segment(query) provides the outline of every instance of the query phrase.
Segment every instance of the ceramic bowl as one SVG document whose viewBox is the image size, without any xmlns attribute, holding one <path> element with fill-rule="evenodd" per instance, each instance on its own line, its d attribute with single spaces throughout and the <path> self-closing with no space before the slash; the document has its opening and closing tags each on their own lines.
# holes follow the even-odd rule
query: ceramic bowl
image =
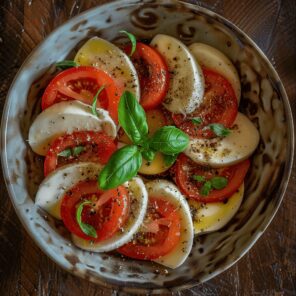
<svg viewBox="0 0 296 296">
<path fill-rule="evenodd" d="M 238 28 L 220 16 L 208 10 L 186 3 L 168 0 L 162 1 L 134 1 L 128 0 L 109 3 L 90 10 L 70 20 L 49 35 L 33 52 L 27 59 L 17 74 L 8 94 L 2 120 L 2 163 L 8 190 L 15 209 L 25 228 L 39 247 L 60 266 L 74 274 L 98 284 L 129 292 L 158 292 L 173 291 L 191 287 L 207 280 L 227 269 L 247 252 L 261 235 L 273 218 L 282 200 L 290 174 L 293 156 L 293 126 L 290 107 L 284 88 L 275 70 L 260 49 Z M 96 35 L 118 43 L 125 41 L 117 36 L 120 29 L 128 30 L 140 38 L 150 39 L 158 32 L 175 36 L 187 44 L 197 41 L 209 44 L 224 52 L 233 62 L 241 76 L 242 92 L 240 111 L 246 114 L 257 127 L 260 133 L 260 143 L 252 159 L 252 165 L 245 184 L 246 191 L 242 205 L 235 217 L 221 230 L 196 237 L 191 254 L 184 264 L 175 270 L 170 270 L 149 262 L 126 260 L 115 254 L 95 254 L 78 249 L 73 245 L 63 226 L 34 205 L 35 193 L 43 177 L 42 170 L 42 159 L 32 153 L 27 142 L 29 125 L 40 110 L 40 100 L 42 92 L 52 74 L 51 67 L 54 62 L 73 56 L 73 50 L 86 39 Z"/>
</svg>

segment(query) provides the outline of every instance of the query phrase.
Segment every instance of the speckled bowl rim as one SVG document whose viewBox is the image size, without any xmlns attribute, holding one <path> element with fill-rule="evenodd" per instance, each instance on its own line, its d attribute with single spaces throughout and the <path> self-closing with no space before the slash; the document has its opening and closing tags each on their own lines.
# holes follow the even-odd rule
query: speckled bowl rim
<svg viewBox="0 0 296 296">
<path fill-rule="evenodd" d="M 285 169 L 279 189 L 281 190 L 279 199 L 274 211 L 269 220 L 259 233 L 254 237 L 252 241 L 241 253 L 238 258 L 227 264 L 217 269 L 216 271 L 209 274 L 205 281 L 209 280 L 220 274 L 228 269 L 241 259 L 253 246 L 265 231 L 272 221 L 278 210 L 281 204 L 287 188 L 291 174 L 293 165 L 295 144 L 294 131 L 294 126 L 292 112 L 289 100 L 281 79 L 271 63 L 263 52 L 249 36 L 231 22 L 222 16 L 206 8 L 201 7 L 196 4 L 192 4 L 185 1 L 174 0 L 178 3 L 184 4 L 189 8 L 197 10 L 210 17 L 215 17 L 217 21 L 221 23 L 231 31 L 235 31 L 241 34 L 253 47 L 261 57 L 274 77 L 279 81 L 278 88 L 284 104 L 285 114 L 288 128 L 287 137 L 287 148 L 288 154 L 286 160 Z M 113 0 L 85 11 L 68 20 L 56 28 L 41 42 L 35 47 L 25 60 L 18 71 L 12 82 L 6 97 L 1 122 L 1 135 L 0 139 L 1 155 L 1 162 L 5 184 L 16 213 L 24 228 L 40 249 L 54 262 L 63 269 L 72 274 L 84 279 L 86 278 L 78 271 L 66 268 L 52 255 L 47 252 L 31 230 L 23 220 L 18 210 L 15 200 L 13 185 L 8 182 L 9 178 L 9 173 L 7 159 L 6 135 L 8 119 L 8 114 L 10 109 L 9 98 L 16 81 L 28 62 L 30 61 L 31 57 L 48 38 L 67 24 L 74 20 L 88 15 L 89 13 L 98 9 L 103 9 L 111 3 L 120 2 L 120 0 Z M 143 288 L 116 285 L 105 281 L 104 277 L 97 277 L 96 280 L 89 279 L 92 282 L 113 290 L 118 288 L 122 291 L 133 293 L 147 293 L 147 289 Z M 172 288 L 163 288 L 150 290 L 157 295 L 158 293 L 170 291 L 178 291 L 191 288 L 201 283 L 193 280 Z M 135 1 L 124 4 L 133 6 L 139 3 Z"/>
</svg>

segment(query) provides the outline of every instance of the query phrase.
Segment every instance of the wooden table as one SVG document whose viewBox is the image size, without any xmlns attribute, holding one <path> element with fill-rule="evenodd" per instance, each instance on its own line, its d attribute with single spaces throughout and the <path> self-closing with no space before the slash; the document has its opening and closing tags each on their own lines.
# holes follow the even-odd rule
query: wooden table
<svg viewBox="0 0 296 296">
<path fill-rule="evenodd" d="M 287 192 L 281 207 L 272 223 L 264 234 L 248 254 L 230 269 L 219 276 L 195 288 L 181 293 L 185 295 L 296 295 L 296 164 L 294 163 L 293 171 Z M 75 277 L 62 270 L 41 252 L 25 231 L 15 213 L 7 193 L 4 182 L 1 175 L 0 207 L 0 295 L 72 295 L 109 295 L 117 293 L 103 289 L 93 284 Z M 209 0 L 207 1 L 190 1 L 204 7 L 212 9 L 232 21 L 253 38 L 270 59 L 277 70 L 286 88 L 294 113 L 294 122 L 296 113 L 296 0 L 290 0 L 248 0 L 244 1 L 226 0 Z M 51 0 L 1 0 L 0 7 L 0 100 L 2 110 L 10 83 L 25 58 L 39 42 L 55 28 L 61 24 L 67 19 L 91 7 L 109 1 L 99 0 Z"/>
</svg>

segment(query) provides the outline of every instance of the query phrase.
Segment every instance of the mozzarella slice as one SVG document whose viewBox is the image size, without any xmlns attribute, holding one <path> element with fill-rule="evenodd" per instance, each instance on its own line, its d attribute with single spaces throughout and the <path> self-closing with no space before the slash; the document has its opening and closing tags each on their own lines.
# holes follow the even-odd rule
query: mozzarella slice
<svg viewBox="0 0 296 296">
<path fill-rule="evenodd" d="M 127 90 L 135 94 L 136 97 L 139 101 L 140 95 L 140 86 L 136 70 L 128 56 L 121 50 L 116 46 L 109 42 L 103 39 L 97 37 L 93 37 L 86 42 L 79 50 L 76 55 L 74 61 L 81 65 L 88 66 L 93 66 L 101 69 L 111 76 L 119 89 L 123 90 Z"/>
<path fill-rule="evenodd" d="M 148 196 L 147 191 L 143 182 L 140 178 L 136 177 L 131 180 L 125 183 L 124 185 L 127 189 L 129 193 L 130 199 L 130 213 L 128 221 L 125 224 L 120 231 L 110 238 L 106 240 L 96 243 L 91 242 L 78 237 L 72 233 L 72 238 L 75 245 L 83 249 L 96 252 L 107 252 L 118 248 L 127 243 L 132 239 L 133 235 L 137 232 L 141 225 L 145 216 L 146 211 L 148 202 Z"/>
<path fill-rule="evenodd" d="M 154 261 L 170 268 L 176 268 L 182 264 L 186 259 L 190 252 L 192 247 L 194 234 L 192 221 L 189 207 L 187 202 L 178 189 L 174 184 L 168 181 L 164 180 L 155 180 L 146 183 L 146 186 L 149 196 L 153 196 L 155 198 L 160 198 L 168 201 L 177 207 L 181 220 L 181 234 L 180 239 L 178 244 L 170 253 L 155 260 Z"/>
<path fill-rule="evenodd" d="M 223 138 L 203 139 L 191 138 L 188 146 L 184 152 L 187 156 L 197 163 L 214 167 L 220 167 L 232 165 L 248 158 L 255 150 L 259 142 L 259 133 L 254 125 L 246 116 L 239 112 L 231 130 L 231 134 Z"/>
<path fill-rule="evenodd" d="M 240 206 L 243 199 L 244 191 L 244 184 L 242 184 L 236 193 L 235 193 L 225 202 L 206 203 L 202 203 L 195 201 L 191 199 L 189 201 L 190 208 L 191 210 L 195 234 L 203 233 L 207 232 L 216 231 L 220 229 L 228 223 L 236 213 Z"/>
<path fill-rule="evenodd" d="M 39 206 L 49 213 L 49 214 L 57 219 L 61 219 L 60 208 L 61 203 L 63 195 L 72 187 L 79 182 L 84 180 L 91 179 L 96 179 L 98 175 L 102 168 L 102 165 L 96 163 L 86 162 L 81 163 L 71 164 L 62 167 L 56 170 L 47 176 L 42 182 L 39 187 L 35 200 L 35 204 Z"/>
<path fill-rule="evenodd" d="M 189 46 L 190 53 L 191 52 L 199 64 L 200 65 L 210 69 L 218 73 L 227 79 L 232 86 L 239 103 L 241 93 L 241 86 L 239 76 L 237 71 L 232 63 L 229 58 L 220 51 L 215 48 L 203 43 L 194 43 Z"/>
<path fill-rule="evenodd" d="M 29 143 L 34 152 L 41 155 L 46 155 L 52 141 L 59 136 L 66 133 L 71 133 L 75 131 L 103 131 L 112 138 L 116 138 L 116 126 L 107 111 L 98 108 L 97 110 L 98 116 L 92 115 L 91 106 L 82 103 L 78 101 L 67 101 L 63 102 L 57 103 L 46 109 L 37 116 L 30 128 L 29 133 Z"/>
<path fill-rule="evenodd" d="M 185 45 L 177 39 L 167 35 L 158 34 L 151 40 L 151 46 L 155 47 L 162 55 L 166 62 L 170 73 L 170 82 L 168 91 L 164 101 L 164 105 L 170 112 L 186 114 L 193 112 L 201 103 L 204 95 L 204 79 L 202 71 L 200 67 L 193 56 Z"/>
</svg>

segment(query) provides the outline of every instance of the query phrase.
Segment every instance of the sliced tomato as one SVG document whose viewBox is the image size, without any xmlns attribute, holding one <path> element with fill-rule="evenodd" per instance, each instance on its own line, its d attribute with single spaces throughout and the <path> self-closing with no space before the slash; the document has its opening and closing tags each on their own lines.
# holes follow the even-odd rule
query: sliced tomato
<svg viewBox="0 0 296 296">
<path fill-rule="evenodd" d="M 189 158 L 183 154 L 180 154 L 176 162 L 175 171 L 176 182 L 179 188 L 184 195 L 188 197 L 204 203 L 213 202 L 224 201 L 237 191 L 240 186 L 243 182 L 250 165 L 250 160 L 245 160 L 235 165 L 223 168 L 216 169 L 199 165 L 194 162 Z M 202 182 L 199 182 L 193 179 L 194 175 L 204 176 L 206 181 L 216 176 L 226 177 L 228 180 L 227 186 L 222 189 L 218 190 L 212 189 L 207 196 L 202 195 L 200 191 L 203 184 Z"/>
<path fill-rule="evenodd" d="M 181 220 L 176 207 L 161 197 L 149 197 L 149 202 L 144 224 L 146 224 L 142 231 L 138 232 L 132 241 L 118 249 L 118 252 L 126 256 L 136 259 L 147 260 L 151 260 L 159 258 L 171 252 L 178 243 L 180 239 L 181 224 L 180 223 Z"/>
<path fill-rule="evenodd" d="M 63 165 L 76 162 L 83 161 L 88 161 L 97 162 L 102 164 L 106 164 L 113 153 L 116 151 L 117 147 L 116 143 L 108 136 L 102 132 L 82 131 L 64 135 L 54 140 L 49 149 L 45 158 L 44 167 L 44 175 L 46 176 L 57 168 Z M 69 149 L 73 152 L 76 147 L 80 147 L 80 153 L 66 157 L 58 155 L 64 150 Z"/>
<path fill-rule="evenodd" d="M 92 181 L 82 181 L 77 184 L 66 193 L 63 197 L 61 205 L 61 217 L 67 229 L 72 233 L 86 240 L 92 240 L 95 242 L 103 241 L 113 236 L 126 221 L 129 213 L 129 200 L 128 193 L 125 187 L 121 186 L 104 192 L 98 188 L 97 180 Z M 94 227 L 97 233 L 97 238 L 94 238 L 85 234 L 81 229 L 76 220 L 76 214 L 79 204 L 86 200 L 90 200 L 93 204 L 84 206 L 81 217 L 82 217 L 82 222 L 90 225 Z M 103 198 L 103 202 L 99 201 Z"/>
<path fill-rule="evenodd" d="M 169 85 L 169 75 L 168 68 L 165 61 L 161 55 L 153 48 L 149 46 L 142 43 L 138 42 L 136 46 L 136 50 L 132 56 L 131 59 L 137 71 L 140 83 L 141 91 L 141 97 L 140 102 L 144 109 L 148 110 L 152 109 L 161 104 L 167 92 Z M 125 47 L 125 52 L 129 54 L 131 50 L 131 46 Z"/>
<path fill-rule="evenodd" d="M 205 127 L 212 123 L 219 123 L 224 125 L 225 127 L 230 128 L 233 124 L 238 112 L 238 102 L 232 87 L 228 80 L 221 75 L 209 69 L 203 68 L 203 72 L 205 79 L 205 93 L 202 104 L 191 114 L 185 116 L 181 114 L 173 114 L 172 116 L 174 121 L 177 126 L 189 135 L 193 137 L 204 138 L 210 138 L 214 136 L 213 132 Z M 192 119 L 197 117 L 201 118 L 202 122 L 201 124 L 196 124 L 192 122 Z"/>
<path fill-rule="evenodd" d="M 110 115 L 115 122 L 118 123 L 118 106 L 122 90 L 117 88 L 112 78 L 103 71 L 94 67 L 88 66 L 81 66 L 75 67 L 63 71 L 56 76 L 48 85 L 42 97 L 42 110 L 43 110 L 58 102 L 72 100 L 78 100 L 90 105 L 92 104 L 95 95 L 101 86 L 105 86 L 104 90 L 100 93 L 97 103 L 97 107 L 100 107 L 109 111 Z"/>
</svg>

